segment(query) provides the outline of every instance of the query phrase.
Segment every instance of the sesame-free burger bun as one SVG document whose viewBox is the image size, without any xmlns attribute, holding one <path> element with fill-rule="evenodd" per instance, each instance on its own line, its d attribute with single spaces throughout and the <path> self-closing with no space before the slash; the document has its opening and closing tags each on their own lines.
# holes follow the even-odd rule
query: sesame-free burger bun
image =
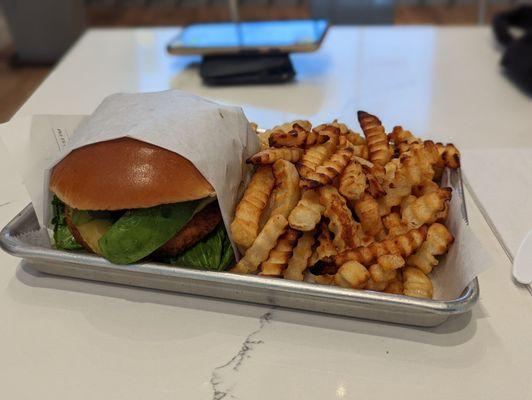
<svg viewBox="0 0 532 400">
<path fill-rule="evenodd" d="M 216 195 L 214 189 L 190 161 L 169 150 L 131 138 L 122 138 L 88 145 L 74 150 L 53 168 L 50 179 L 50 190 L 70 207 L 83 210 L 116 210 L 142 208 L 165 204 L 194 200 Z"/>
</svg>

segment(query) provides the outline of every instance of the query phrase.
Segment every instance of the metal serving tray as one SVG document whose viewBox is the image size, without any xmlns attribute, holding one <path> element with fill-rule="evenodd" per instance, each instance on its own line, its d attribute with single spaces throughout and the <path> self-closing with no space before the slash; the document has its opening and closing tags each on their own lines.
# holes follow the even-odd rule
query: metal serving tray
<svg viewBox="0 0 532 400">
<path fill-rule="evenodd" d="M 98 256 L 76 252 L 61 251 L 42 246 L 33 245 L 27 234 L 40 229 L 31 203 L 23 209 L 0 233 L 0 247 L 10 254 L 23 258 L 31 262 L 33 267 L 43 272 L 57 275 L 193 294 L 318 312 L 419 326 L 435 326 L 445 321 L 450 315 L 464 313 L 471 309 L 479 298 L 479 288 L 477 279 L 473 280 L 459 298 L 449 301 L 436 301 L 368 291 L 350 289 L 248 275 L 241 275 L 225 272 L 202 271 L 170 266 L 158 263 L 143 263 L 128 265 L 115 265 Z"/>
</svg>

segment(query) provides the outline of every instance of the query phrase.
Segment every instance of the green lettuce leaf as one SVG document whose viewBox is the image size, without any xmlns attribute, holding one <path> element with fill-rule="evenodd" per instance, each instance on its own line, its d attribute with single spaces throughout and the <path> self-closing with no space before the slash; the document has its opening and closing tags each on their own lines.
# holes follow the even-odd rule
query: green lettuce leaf
<svg viewBox="0 0 532 400">
<path fill-rule="evenodd" d="M 83 249 L 81 245 L 77 243 L 75 239 L 71 233 L 66 222 L 65 212 L 64 214 L 65 207 L 64 203 L 55 196 L 54 196 L 52 201 L 53 211 L 53 216 L 52 223 L 54 226 L 54 241 L 56 249 L 65 250 L 78 250 Z"/>
<path fill-rule="evenodd" d="M 180 255 L 166 259 L 165 261 L 175 265 L 204 270 L 223 271 L 234 261 L 234 253 L 227 233 L 223 224 L 219 224 L 219 226 L 210 234 L 197 244 Z"/>
<path fill-rule="evenodd" d="M 165 243 L 189 221 L 202 201 L 191 201 L 164 205 L 141 209 L 127 210 L 100 239 L 98 243 L 104 257 L 114 263 L 121 264 L 129 264 L 140 260 L 149 255 Z"/>
</svg>

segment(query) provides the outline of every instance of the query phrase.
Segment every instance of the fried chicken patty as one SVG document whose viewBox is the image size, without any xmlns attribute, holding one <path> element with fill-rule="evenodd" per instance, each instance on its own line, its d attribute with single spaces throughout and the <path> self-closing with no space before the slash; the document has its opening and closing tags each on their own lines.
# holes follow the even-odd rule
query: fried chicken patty
<svg viewBox="0 0 532 400">
<path fill-rule="evenodd" d="M 162 255 L 167 255 L 171 256 L 179 254 L 188 248 L 194 245 L 215 229 L 222 219 L 220 211 L 217 202 L 213 202 L 195 215 L 179 232 L 156 251 L 157 254 Z"/>
</svg>

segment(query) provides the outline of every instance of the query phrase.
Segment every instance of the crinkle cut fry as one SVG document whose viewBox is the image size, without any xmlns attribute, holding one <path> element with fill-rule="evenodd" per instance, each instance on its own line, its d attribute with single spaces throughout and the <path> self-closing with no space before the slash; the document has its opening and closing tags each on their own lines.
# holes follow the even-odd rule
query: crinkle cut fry
<svg viewBox="0 0 532 400">
<path fill-rule="evenodd" d="M 296 245 L 299 234 L 300 233 L 295 230 L 288 228 L 285 233 L 280 236 L 274 248 L 270 252 L 267 260 L 261 263 L 260 268 L 260 272 L 259 274 L 263 276 L 277 277 L 281 277 L 292 255 L 294 246 Z"/>
<path fill-rule="evenodd" d="M 315 145 L 319 145 L 323 144 L 328 141 L 329 141 L 330 137 L 326 135 L 322 135 L 315 131 L 316 130 L 311 130 L 307 135 L 305 142 L 305 147 L 308 148 Z"/>
<path fill-rule="evenodd" d="M 336 137 L 324 136 L 329 138 L 327 142 L 306 149 L 297 165 L 298 171 L 302 178 L 307 178 L 313 173 L 315 173 L 318 166 L 324 163 L 336 150 L 338 141 Z"/>
<path fill-rule="evenodd" d="M 270 134 L 269 139 L 269 145 L 272 147 L 303 147 L 306 141 L 309 132 L 304 128 L 296 122 L 289 127 L 291 128 L 288 132 L 280 128 L 275 130 Z"/>
<path fill-rule="evenodd" d="M 253 176 L 241 200 L 236 208 L 235 217 L 231 225 L 232 240 L 238 245 L 246 249 L 251 246 L 258 234 L 260 217 L 267 204 L 274 185 L 274 178 L 270 166 L 260 166 Z"/>
<path fill-rule="evenodd" d="M 366 268 L 361 264 L 355 261 L 348 261 L 340 267 L 334 276 L 334 284 L 338 286 L 349 288 L 358 289 L 362 289 L 370 278 L 370 274 Z"/>
<path fill-rule="evenodd" d="M 382 218 L 383 224 L 388 231 L 387 239 L 391 239 L 401 235 L 406 234 L 410 229 L 407 225 L 402 222 L 400 214 L 396 212 L 393 212 Z"/>
<path fill-rule="evenodd" d="M 445 166 L 451 169 L 458 169 L 460 166 L 460 153 L 458 149 L 451 143 L 444 145 L 441 143 L 435 143 L 439 154 Z"/>
<path fill-rule="evenodd" d="M 335 256 L 335 264 L 339 266 L 348 261 L 356 261 L 368 267 L 376 259 L 381 256 L 390 254 L 393 255 L 398 255 L 405 258 L 414 253 L 422 244 L 426 238 L 427 234 L 427 226 L 421 226 L 420 228 L 412 230 L 403 235 L 398 236 L 392 239 L 388 239 L 381 242 L 375 242 L 366 247 L 358 247 L 355 249 L 345 251 Z"/>
<path fill-rule="evenodd" d="M 419 269 L 414 267 L 406 267 L 403 271 L 403 283 L 404 289 L 403 294 L 411 297 L 424 298 L 432 298 L 433 294 L 433 287 L 431 279 Z"/>
<path fill-rule="evenodd" d="M 357 117 L 366 139 L 370 155 L 370 161 L 378 165 L 383 166 L 392 158 L 392 153 L 389 146 L 388 139 L 380 120 L 375 116 L 363 111 L 358 111 Z"/>
<path fill-rule="evenodd" d="M 244 256 L 231 270 L 231 272 L 247 274 L 256 272 L 260 264 L 265 260 L 266 260 L 272 248 L 274 248 L 278 239 L 284 232 L 288 225 L 288 222 L 284 216 L 278 214 L 270 218 L 251 246 L 246 251 Z"/>
<path fill-rule="evenodd" d="M 304 186 L 311 188 L 319 187 L 324 185 L 331 184 L 335 178 L 343 172 L 350 160 L 353 153 L 353 149 L 349 147 L 340 148 L 327 160 L 321 165 L 317 166 L 315 171 L 310 171 L 305 178 L 304 182 Z"/>
<path fill-rule="evenodd" d="M 319 193 L 315 190 L 305 190 L 303 193 L 301 198 L 290 214 L 288 218 L 289 223 L 292 228 L 302 231 L 310 231 L 314 229 L 319 222 L 325 208 L 320 202 L 319 197 Z"/>
<path fill-rule="evenodd" d="M 299 239 L 296 246 L 294 247 L 292 255 L 284 272 L 284 278 L 290 280 L 303 281 L 304 277 L 303 274 L 307 268 L 309 259 L 312 254 L 312 246 L 314 242 L 314 231 L 307 231 Z"/>
<path fill-rule="evenodd" d="M 336 248 L 340 252 L 350 248 L 354 248 L 360 245 L 361 241 L 359 235 L 359 226 L 354 220 L 345 200 L 335 188 L 331 186 L 325 186 L 320 188 L 320 203 L 325 206 L 324 214 L 329 220 L 329 228 L 334 236 L 333 242 Z"/>
<path fill-rule="evenodd" d="M 296 167 L 291 163 L 285 160 L 279 160 L 274 163 L 272 168 L 275 179 L 275 185 L 272 194 L 271 215 L 281 214 L 286 218 L 287 218 L 300 199 L 299 176 Z"/>
<path fill-rule="evenodd" d="M 390 185 L 386 190 L 386 194 L 378 199 L 379 204 L 380 214 L 382 216 L 389 214 L 392 207 L 399 205 L 404 197 L 410 194 L 413 186 L 420 184 L 422 181 L 422 173 L 415 158 L 406 154 L 402 157 L 401 162 Z"/>
<path fill-rule="evenodd" d="M 384 255 L 377 258 L 377 263 L 370 266 L 368 270 L 369 270 L 371 277 L 366 288 L 370 290 L 383 291 L 388 285 L 391 282 L 397 278 L 397 270 L 401 268 L 406 264 L 402 257 L 395 255 Z"/>
<path fill-rule="evenodd" d="M 298 148 L 283 148 L 269 148 L 261 151 L 248 158 L 245 163 L 258 164 L 272 164 L 278 160 L 284 160 L 295 163 L 300 159 L 303 153 L 303 150 Z"/>
<path fill-rule="evenodd" d="M 396 152 L 400 155 L 410 150 L 413 145 L 422 143 L 422 140 L 412 135 L 413 134 L 409 131 L 404 130 L 401 126 L 394 126 L 392 133 L 388 136 L 393 142 L 395 146 Z"/>
<path fill-rule="evenodd" d="M 402 221 L 411 228 L 416 228 L 424 224 L 430 224 L 436 221 L 441 213 L 445 211 L 446 204 L 450 201 L 452 194 L 452 188 L 442 188 L 435 192 L 431 192 L 416 199 L 409 203 L 402 211 Z"/>
<path fill-rule="evenodd" d="M 342 173 L 340 177 L 339 184 L 339 192 L 345 197 L 349 200 L 357 200 L 361 197 L 365 190 L 367 185 L 366 182 L 366 176 L 364 172 L 361 164 L 354 160 L 352 160 L 346 167 Z"/>
<path fill-rule="evenodd" d="M 417 252 L 408 257 L 407 264 L 418 268 L 428 275 L 439 262 L 436 256 L 445 254 L 448 250 L 454 240 L 453 236 L 445 226 L 439 223 L 433 223 L 428 229 L 427 237 L 425 241 L 417 251 Z"/>
<path fill-rule="evenodd" d="M 378 203 L 369 193 L 365 193 L 360 199 L 354 202 L 354 206 L 355 212 L 359 219 L 363 230 L 366 234 L 374 237 L 378 237 L 383 232 L 384 228 L 379 212 L 379 207 Z"/>
<path fill-rule="evenodd" d="M 434 178 L 436 169 L 441 162 L 441 159 L 436 145 L 431 140 L 427 140 L 420 144 L 415 144 L 411 145 L 410 150 L 402 154 L 400 158 L 407 157 L 413 157 L 415 160 L 421 174 L 421 181 L 430 180 Z"/>
<path fill-rule="evenodd" d="M 309 266 L 315 265 L 318 261 L 331 262 L 333 258 L 337 253 L 337 251 L 332 241 L 332 233 L 328 230 L 328 225 L 324 220 L 320 224 L 320 232 L 317 239 L 318 245 L 309 260 Z"/>
</svg>

